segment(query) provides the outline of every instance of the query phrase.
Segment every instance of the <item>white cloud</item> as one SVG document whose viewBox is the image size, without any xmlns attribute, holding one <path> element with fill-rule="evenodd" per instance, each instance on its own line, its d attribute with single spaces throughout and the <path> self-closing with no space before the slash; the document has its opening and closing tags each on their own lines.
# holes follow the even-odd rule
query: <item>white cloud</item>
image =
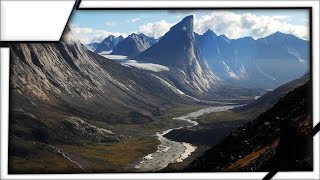
<svg viewBox="0 0 320 180">
<path fill-rule="evenodd" d="M 228 11 L 216 11 L 210 14 L 201 16 L 194 16 L 194 31 L 200 34 L 202 34 L 209 29 L 213 30 L 217 35 L 224 34 L 230 38 L 240 38 L 246 36 L 251 36 L 254 38 L 260 38 L 271 34 L 277 31 L 292 34 L 303 39 L 309 39 L 308 19 L 306 20 L 305 25 L 294 25 L 289 23 L 290 17 L 288 16 L 269 16 L 255 15 L 250 13 L 238 14 Z M 122 35 L 125 37 L 132 32 L 121 33 L 117 32 L 112 32 L 104 30 L 98 30 L 90 28 L 81 28 L 76 26 L 72 26 L 72 30 L 75 35 L 81 42 L 85 44 L 93 42 L 100 42 L 109 35 L 113 35 L 117 36 Z M 175 23 L 170 23 L 164 20 L 156 22 L 152 22 L 139 26 L 137 31 L 156 38 L 163 36 Z M 142 20 L 139 18 L 134 18 L 126 21 L 129 23 L 132 22 L 132 23 Z M 106 24 L 114 25 L 117 23 L 106 22 Z M 182 16 L 179 20 L 180 20 L 184 17 Z M 174 18 L 173 20 L 178 20 Z"/>
<path fill-rule="evenodd" d="M 142 19 L 140 18 L 134 18 L 129 21 L 133 23 L 134 23 Z"/>
<path fill-rule="evenodd" d="M 166 22 L 165 20 L 161 20 L 161 21 L 153 23 L 148 23 L 139 27 L 138 32 L 143 33 L 148 36 L 149 36 L 153 37 L 158 38 L 162 36 L 167 32 L 169 31 L 170 27 L 172 27 L 174 24 Z"/>
<path fill-rule="evenodd" d="M 116 26 L 118 24 L 116 22 L 112 21 L 107 21 L 106 20 L 105 25 L 110 26 Z"/>
<path fill-rule="evenodd" d="M 105 31 L 107 30 L 98 30 L 90 28 L 83 27 L 79 27 L 75 25 L 71 25 L 71 29 L 70 27 L 72 33 L 81 43 L 86 44 L 94 42 L 100 42 L 108 36 L 110 35 L 119 36 L 121 35 L 125 37 L 128 35 L 124 33 Z"/>
<path fill-rule="evenodd" d="M 251 36 L 255 38 L 259 38 L 264 37 L 278 31 L 285 33 L 289 33 L 301 38 L 306 39 L 310 38 L 309 37 L 307 22 L 305 26 L 301 25 L 293 25 L 288 23 L 287 20 L 290 18 L 287 16 L 260 16 L 254 15 L 250 13 L 242 14 L 238 14 L 231 12 L 225 11 L 220 12 L 214 12 L 209 15 L 203 16 L 195 20 L 194 28 L 197 33 L 201 34 L 210 29 L 219 34 L 224 34 L 230 38 L 239 38 L 245 36 Z"/>
</svg>

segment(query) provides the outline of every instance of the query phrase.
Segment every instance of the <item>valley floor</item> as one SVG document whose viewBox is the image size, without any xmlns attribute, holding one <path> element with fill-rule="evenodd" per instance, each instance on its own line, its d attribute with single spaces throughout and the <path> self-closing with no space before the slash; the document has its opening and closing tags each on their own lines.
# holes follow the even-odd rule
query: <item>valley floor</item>
<svg viewBox="0 0 320 180">
<path fill-rule="evenodd" d="M 217 108 L 210 108 L 206 105 L 189 105 L 181 104 L 170 109 L 150 123 L 140 124 L 118 124 L 108 126 L 108 129 L 117 134 L 122 134 L 122 139 L 117 142 L 104 143 L 94 142 L 63 143 L 59 142 L 51 143 L 46 143 L 38 141 L 27 141 L 14 135 L 10 139 L 11 148 L 9 159 L 9 171 L 14 174 L 27 173 L 97 173 L 120 172 L 144 172 L 149 171 L 174 172 L 182 169 L 211 146 L 204 144 L 197 144 L 193 151 L 187 153 L 185 158 L 176 161 L 169 158 L 168 164 L 163 164 L 160 169 L 151 167 L 140 169 L 136 167 L 142 166 L 141 162 L 148 160 L 147 154 L 152 159 L 151 153 L 158 152 L 160 142 L 163 143 L 155 134 L 168 130 L 178 129 L 185 127 L 191 128 L 190 121 L 175 119 L 175 117 L 188 117 L 192 119 L 209 112 Z M 173 145 L 165 150 L 172 148 L 170 151 L 175 152 L 178 160 L 185 150 L 185 145 L 180 143 L 185 141 L 177 139 L 173 141 L 167 140 L 169 142 L 174 142 L 181 147 L 179 151 L 175 150 Z M 102 125 L 97 122 L 94 126 L 101 127 Z M 197 123 L 195 120 L 193 123 Z"/>
<path fill-rule="evenodd" d="M 195 106 L 191 105 L 179 105 L 166 112 L 163 116 L 159 117 L 153 122 L 146 124 L 115 125 L 109 126 L 114 133 L 119 133 L 123 134 L 123 138 L 119 142 L 111 143 L 99 143 L 93 142 L 91 143 L 85 142 L 77 144 L 72 143 L 68 144 L 57 142 L 53 144 L 48 144 L 38 141 L 26 141 L 25 139 L 15 136 L 10 137 L 10 142 L 9 171 L 14 174 L 27 173 L 86 173 L 90 172 L 97 173 L 120 172 L 129 172 L 136 171 L 135 166 L 148 154 L 156 151 L 159 142 L 155 134 L 169 128 L 174 128 L 187 125 L 189 123 L 171 119 L 174 117 L 180 116 L 207 107 L 200 105 Z"/>
</svg>

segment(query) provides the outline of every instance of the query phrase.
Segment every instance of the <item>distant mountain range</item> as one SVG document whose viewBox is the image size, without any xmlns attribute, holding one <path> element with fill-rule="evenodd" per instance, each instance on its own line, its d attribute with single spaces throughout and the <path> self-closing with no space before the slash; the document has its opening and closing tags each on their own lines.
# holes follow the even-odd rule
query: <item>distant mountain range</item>
<svg viewBox="0 0 320 180">
<path fill-rule="evenodd" d="M 219 79 L 235 86 L 253 87 L 257 88 L 272 89 L 292 80 L 300 77 L 309 71 L 309 42 L 301 39 L 291 34 L 277 32 L 266 37 L 257 39 L 256 40 L 251 37 L 245 37 L 237 39 L 230 39 L 224 35 L 216 35 L 211 29 L 201 35 L 194 33 L 192 16 L 188 16 L 179 23 L 173 27 L 161 38 L 157 39 L 141 34 L 131 34 L 126 38 L 110 36 L 99 44 L 94 43 L 86 46 L 90 49 L 95 49 L 96 54 L 106 50 L 115 55 L 123 55 L 128 56 L 142 62 L 149 62 L 164 65 L 170 67 L 177 67 L 181 69 L 185 72 L 188 71 L 187 75 L 191 77 L 192 70 L 186 66 L 191 66 L 199 72 L 193 72 L 194 79 L 198 82 L 197 86 L 207 89 L 211 81 Z M 201 76 L 199 71 L 205 71 Z M 202 80 L 207 78 L 208 83 Z"/>
<path fill-rule="evenodd" d="M 125 39 L 122 36 L 116 37 L 112 35 L 110 35 L 102 41 L 97 47 L 94 51 L 96 53 L 106 52 L 110 52 L 117 46 L 119 42 L 123 41 Z"/>
<path fill-rule="evenodd" d="M 293 35 L 277 32 L 266 37 L 255 40 L 251 37 L 246 37 L 238 39 L 229 39 L 223 35 L 217 36 L 213 31 L 209 30 L 202 35 L 196 35 L 203 57 L 208 63 L 209 67 L 223 79 L 227 81 L 240 84 L 251 87 L 274 88 L 284 83 L 300 77 L 309 70 L 309 46 L 307 41 L 300 39 Z"/>
<path fill-rule="evenodd" d="M 113 50 L 111 54 L 119 55 L 123 55 L 131 57 L 136 55 L 144 51 L 157 42 L 157 40 L 151 37 L 149 37 L 143 34 L 137 34 L 133 33 L 130 35 L 118 44 Z"/>
</svg>

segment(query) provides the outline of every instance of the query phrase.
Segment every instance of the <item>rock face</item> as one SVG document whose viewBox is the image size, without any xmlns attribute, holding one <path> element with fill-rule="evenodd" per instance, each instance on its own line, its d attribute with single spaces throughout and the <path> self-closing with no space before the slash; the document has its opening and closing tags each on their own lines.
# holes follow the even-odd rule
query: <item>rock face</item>
<svg viewBox="0 0 320 180">
<path fill-rule="evenodd" d="M 114 49 L 111 54 L 118 55 L 123 55 L 127 56 L 132 57 L 138 54 L 139 53 L 144 51 L 155 43 L 157 42 L 157 40 L 151 37 L 149 37 L 143 34 L 137 34 L 133 33 L 130 35 L 118 44 Z"/>
<path fill-rule="evenodd" d="M 229 39 L 223 35 L 217 36 L 213 31 L 209 30 L 202 35 L 196 34 L 196 39 L 204 59 L 207 61 L 210 68 L 223 79 L 229 82 L 251 87 L 256 87 L 270 89 L 300 77 L 309 70 L 309 42 L 298 38 L 293 35 L 277 32 L 266 37 L 255 40 L 251 37 L 246 37 L 238 39 Z"/>
<path fill-rule="evenodd" d="M 182 21 L 170 28 L 169 32 L 164 35 L 159 42 L 152 47 L 137 56 L 138 60 L 160 64 L 171 67 L 176 67 L 180 68 L 184 70 L 189 68 L 193 64 L 200 58 L 198 53 L 199 53 L 195 46 L 195 39 L 193 31 L 193 16 L 187 16 Z"/>
<path fill-rule="evenodd" d="M 248 123 L 244 126 L 234 131 L 225 139 L 215 146 L 208 150 L 201 156 L 195 160 L 187 167 L 186 171 L 269 171 L 274 167 L 280 170 L 289 170 L 293 171 L 302 170 L 312 170 L 312 133 L 311 109 L 310 105 L 311 99 L 311 81 L 297 88 L 289 93 L 284 97 L 273 107 L 261 115 L 256 119 Z"/>
<path fill-rule="evenodd" d="M 108 37 L 104 39 L 101 43 L 99 43 L 94 51 L 94 52 L 98 53 L 105 52 L 111 52 L 118 44 L 120 42 L 124 39 L 122 36 L 116 37 L 112 35 L 109 35 Z"/>
<path fill-rule="evenodd" d="M 168 32 L 155 44 L 142 53 L 139 54 L 134 58 L 140 61 L 164 65 L 170 67 L 171 71 L 171 75 L 166 75 L 169 76 L 176 86 L 181 87 L 185 89 L 190 92 L 195 91 L 201 94 L 202 93 L 209 90 L 215 83 L 219 81 L 219 78 L 216 76 L 209 70 L 204 61 L 203 61 L 196 43 L 194 34 L 193 29 L 193 16 L 186 16 L 182 21 L 171 27 L 169 32 Z"/>
</svg>

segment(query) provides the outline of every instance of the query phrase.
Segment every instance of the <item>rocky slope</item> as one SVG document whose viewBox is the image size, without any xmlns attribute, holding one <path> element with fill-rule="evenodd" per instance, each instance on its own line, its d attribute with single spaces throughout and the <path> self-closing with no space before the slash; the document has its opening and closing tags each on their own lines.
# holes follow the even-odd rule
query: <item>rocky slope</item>
<svg viewBox="0 0 320 180">
<path fill-rule="evenodd" d="M 244 126 L 234 131 L 225 139 L 215 146 L 208 150 L 201 156 L 192 162 L 186 169 L 186 171 L 270 171 L 272 167 L 281 170 L 289 170 L 293 171 L 306 170 L 312 170 L 312 137 L 311 132 L 312 128 L 311 113 L 311 86 L 310 81 L 290 92 L 277 103 L 277 104 L 254 120 L 248 123 Z"/>
<path fill-rule="evenodd" d="M 12 114 L 11 119 L 14 123 L 13 127 L 17 127 L 12 135 L 33 139 L 37 139 L 38 133 L 45 134 L 45 141 L 52 138 L 56 141 L 70 142 L 80 142 L 84 140 L 109 142 L 118 140 L 120 135 L 112 133 L 108 128 L 108 124 L 138 124 L 152 122 L 154 114 L 179 102 L 192 101 L 174 92 L 155 77 L 145 72 L 123 66 L 113 61 L 98 55 L 88 50 L 80 43 L 71 36 L 66 35 L 65 42 L 40 44 L 36 43 L 22 43 L 10 45 L 11 54 L 10 85 L 10 110 Z M 104 123 L 104 126 L 97 126 L 98 122 Z M 82 140 L 78 139 L 82 136 Z M 22 131 L 15 131 L 18 129 Z M 66 130 L 61 132 L 62 129 Z"/>
<path fill-rule="evenodd" d="M 144 51 L 157 42 L 157 40 L 151 37 L 149 37 L 143 34 L 137 34 L 133 33 L 130 35 L 118 44 L 113 50 L 111 54 L 118 55 L 123 55 L 127 56 L 132 57 Z"/>
<path fill-rule="evenodd" d="M 9 141 L 10 145 L 9 164 L 10 173 L 62 173 L 83 172 L 83 168 L 101 172 L 112 171 L 123 171 L 123 166 L 132 162 L 155 148 L 156 144 L 153 137 L 149 137 L 141 132 L 139 136 L 136 129 L 124 128 L 132 125 L 139 127 L 152 122 L 167 109 L 178 103 L 192 103 L 193 100 L 174 92 L 150 73 L 133 68 L 124 66 L 112 60 L 107 59 L 89 50 L 83 45 L 70 33 L 65 33 L 63 42 L 53 43 L 24 43 L 10 44 L 11 57 L 10 74 L 10 136 Z M 130 146 L 127 156 L 121 149 Z M 120 158 L 109 153 L 121 154 Z"/>
</svg>

